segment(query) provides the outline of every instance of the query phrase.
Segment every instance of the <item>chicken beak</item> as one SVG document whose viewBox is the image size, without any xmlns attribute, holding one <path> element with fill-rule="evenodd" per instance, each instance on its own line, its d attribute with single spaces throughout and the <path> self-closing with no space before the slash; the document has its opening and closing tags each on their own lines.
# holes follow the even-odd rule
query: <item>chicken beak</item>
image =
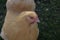
<svg viewBox="0 0 60 40">
<path fill-rule="evenodd" d="M 36 18 L 36 22 L 39 23 L 40 23 L 40 22 L 39 18 Z"/>
<path fill-rule="evenodd" d="M 40 20 L 38 18 L 37 22 L 40 23 Z"/>
</svg>

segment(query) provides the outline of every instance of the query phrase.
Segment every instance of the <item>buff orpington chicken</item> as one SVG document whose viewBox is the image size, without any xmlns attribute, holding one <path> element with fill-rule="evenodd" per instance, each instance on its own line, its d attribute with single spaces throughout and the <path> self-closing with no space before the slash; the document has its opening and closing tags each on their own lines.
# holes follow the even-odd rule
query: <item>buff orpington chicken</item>
<svg viewBox="0 0 60 40">
<path fill-rule="evenodd" d="M 35 7 L 35 5 L 34 0 L 7 0 L 6 6 L 7 10 L 6 16 L 5 19 L 3 26 L 4 27 L 5 26 L 9 26 L 13 21 L 14 23 L 14 21 L 16 18 L 20 13 L 20 12 L 27 11 L 34 11 Z"/>
<path fill-rule="evenodd" d="M 1 34 L 1 37 L 5 40 L 37 40 L 39 33 L 38 25 L 37 22 L 40 22 L 38 17 L 36 13 L 33 11 L 23 11 L 25 12 L 21 12 L 20 15 L 18 15 L 14 21 L 15 22 L 13 22 L 8 26 L 3 26 Z"/>
</svg>

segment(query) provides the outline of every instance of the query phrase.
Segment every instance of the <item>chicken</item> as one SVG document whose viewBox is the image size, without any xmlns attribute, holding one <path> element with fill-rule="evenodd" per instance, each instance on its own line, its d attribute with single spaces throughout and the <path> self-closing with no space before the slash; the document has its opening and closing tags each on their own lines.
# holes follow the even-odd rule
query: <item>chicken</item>
<svg viewBox="0 0 60 40">
<path fill-rule="evenodd" d="M 37 40 L 38 34 L 39 36 L 39 31 L 37 22 L 39 22 L 39 20 L 37 14 L 33 11 L 23 11 L 25 12 L 21 12 L 20 15 L 17 16 L 14 22 L 13 22 L 8 26 L 3 26 L 2 30 L 1 35 L 4 40 Z"/>
<path fill-rule="evenodd" d="M 7 0 L 6 6 L 7 10 L 6 16 L 5 19 L 3 26 L 4 27 L 5 26 L 9 26 L 13 21 L 14 23 L 14 21 L 16 18 L 20 13 L 20 12 L 27 11 L 34 11 L 35 7 L 35 5 L 34 0 Z"/>
</svg>

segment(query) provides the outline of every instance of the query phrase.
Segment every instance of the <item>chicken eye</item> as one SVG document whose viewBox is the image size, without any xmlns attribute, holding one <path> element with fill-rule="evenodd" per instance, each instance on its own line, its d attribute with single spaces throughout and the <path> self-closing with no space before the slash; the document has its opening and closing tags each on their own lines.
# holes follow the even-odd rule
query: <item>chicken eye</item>
<svg viewBox="0 0 60 40">
<path fill-rule="evenodd" d="M 30 19 L 35 19 L 32 17 L 30 17 Z"/>
</svg>

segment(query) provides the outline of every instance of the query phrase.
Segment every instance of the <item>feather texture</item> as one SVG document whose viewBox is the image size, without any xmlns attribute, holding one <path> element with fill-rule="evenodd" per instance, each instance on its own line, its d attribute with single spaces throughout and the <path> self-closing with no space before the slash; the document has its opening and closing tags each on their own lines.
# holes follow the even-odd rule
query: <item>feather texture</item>
<svg viewBox="0 0 60 40">
<path fill-rule="evenodd" d="M 16 12 L 27 11 L 33 11 L 35 9 L 35 5 L 34 0 L 7 0 L 7 3 L 6 4 L 7 10 Z"/>
<path fill-rule="evenodd" d="M 16 18 L 20 13 L 20 12 L 25 11 L 34 11 L 35 7 L 35 5 L 34 0 L 7 0 L 6 6 L 7 10 L 6 16 L 5 19 L 3 27 L 4 26 L 9 26 L 13 21 L 14 23 L 14 21 Z"/>
<path fill-rule="evenodd" d="M 27 19 L 28 16 L 30 16 L 34 18 L 34 17 L 37 17 L 37 14 L 34 12 L 33 11 L 25 11 L 25 12 L 20 13 L 20 15 L 16 17 L 15 21 L 10 24 L 9 26 L 3 26 L 3 28 L 2 28 L 2 32 L 4 32 L 4 36 L 5 36 L 5 38 L 7 38 L 8 40 L 37 40 L 38 34 L 39 34 L 39 29 L 38 29 L 38 25 L 37 22 L 34 22 L 33 24 L 30 24 L 30 22 L 29 22 L 30 20 Z M 2 35 L 3 36 L 3 35 Z M 3 37 L 2 38 L 3 38 Z"/>
</svg>

